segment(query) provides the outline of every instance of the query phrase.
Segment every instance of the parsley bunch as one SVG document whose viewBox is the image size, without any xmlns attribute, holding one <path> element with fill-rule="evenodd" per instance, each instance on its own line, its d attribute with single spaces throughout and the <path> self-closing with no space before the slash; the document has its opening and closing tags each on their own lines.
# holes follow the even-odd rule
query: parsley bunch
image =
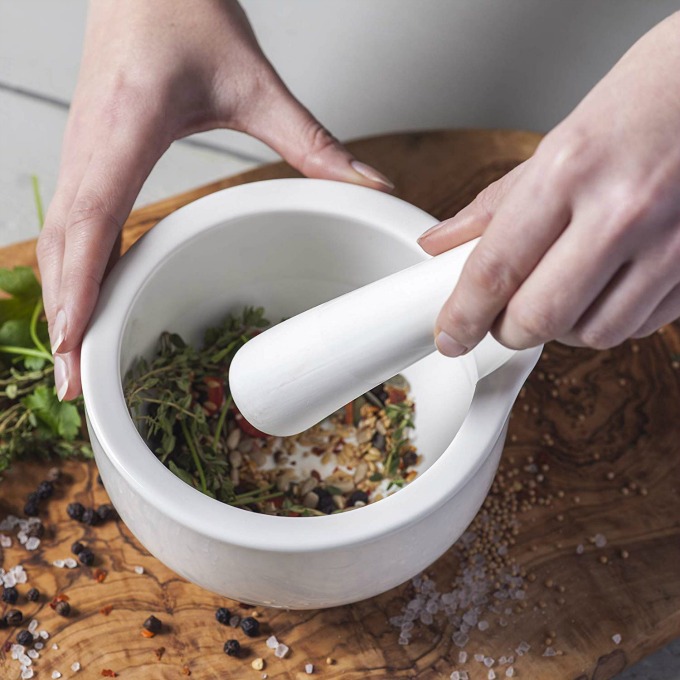
<svg viewBox="0 0 680 680">
<path fill-rule="evenodd" d="M 17 267 L 13 269 L 0 269 L 0 472 L 8 468 L 15 459 L 31 454 L 44 455 L 57 454 L 63 457 L 77 455 L 91 457 L 92 453 L 82 427 L 82 398 L 72 402 L 58 402 L 53 375 L 53 359 L 49 349 L 47 326 L 43 313 L 41 286 L 30 267 Z"/>
</svg>

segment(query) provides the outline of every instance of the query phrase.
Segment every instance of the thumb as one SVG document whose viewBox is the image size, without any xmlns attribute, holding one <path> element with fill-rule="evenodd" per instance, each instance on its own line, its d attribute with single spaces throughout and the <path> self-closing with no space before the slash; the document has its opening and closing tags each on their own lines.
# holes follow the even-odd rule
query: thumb
<svg viewBox="0 0 680 680">
<path fill-rule="evenodd" d="M 525 170 L 526 160 L 478 194 L 474 200 L 453 217 L 436 225 L 424 233 L 418 240 L 419 245 L 430 255 L 436 255 L 453 248 L 481 235 L 485 230 L 505 197 Z"/>
<path fill-rule="evenodd" d="M 392 191 L 395 185 L 377 169 L 358 160 L 295 98 L 280 79 L 276 77 L 276 81 L 268 94 L 249 115 L 245 131 L 264 142 L 278 153 L 292 166 L 307 177 L 335 180 L 358 184 L 384 191 Z"/>
</svg>

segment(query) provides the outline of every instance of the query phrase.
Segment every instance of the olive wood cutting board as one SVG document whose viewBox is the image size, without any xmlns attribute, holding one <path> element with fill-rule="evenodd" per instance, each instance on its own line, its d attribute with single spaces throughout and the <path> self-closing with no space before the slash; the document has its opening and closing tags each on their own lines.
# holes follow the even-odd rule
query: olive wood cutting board
<svg viewBox="0 0 680 680">
<path fill-rule="evenodd" d="M 533 680 L 606 680 L 680 634 L 680 439 L 678 430 L 680 327 L 674 324 L 648 338 L 601 352 L 549 344 L 514 408 L 502 465 L 507 469 L 537 465 L 541 471 L 539 496 L 552 499 L 519 514 L 520 527 L 509 552 L 531 577 L 524 606 L 502 627 L 489 617 L 490 629 L 473 631 L 465 650 L 494 657 L 511 654 L 522 640 L 532 648 L 514 663 L 517 677 Z M 48 530 L 38 551 L 28 552 L 17 543 L 0 554 L 5 569 L 23 562 L 29 582 L 43 593 L 40 603 L 19 602 L 27 617 L 35 617 L 51 636 L 35 666 L 36 678 L 50 678 L 56 669 L 65 677 L 99 678 L 109 668 L 123 678 L 260 678 L 303 679 L 307 662 L 314 664 L 315 676 L 351 680 L 370 678 L 448 678 L 453 670 L 468 670 L 471 680 L 488 678 L 488 668 L 473 659 L 460 665 L 449 622 L 438 614 L 431 625 L 416 625 L 410 645 L 398 645 L 398 631 L 388 622 L 412 596 L 412 585 L 405 584 L 371 600 L 329 610 L 294 612 L 250 608 L 215 596 L 185 581 L 151 557 L 119 520 L 92 529 L 67 518 L 66 503 L 77 500 L 88 506 L 106 501 L 94 464 L 73 461 L 59 465 L 63 472 L 56 494 L 43 515 Z M 349 145 L 356 156 L 381 170 L 396 182 L 396 194 L 440 218 L 452 216 L 483 188 L 531 155 L 541 136 L 526 132 L 473 130 L 397 134 L 361 140 Z M 123 248 L 173 210 L 212 191 L 248 182 L 297 175 L 287 165 L 277 162 L 135 211 L 125 225 Z M 0 518 L 11 512 L 20 513 L 27 493 L 44 477 L 50 464 L 27 462 L 16 465 L 0 484 Z M 225 606 L 242 615 L 258 614 L 263 633 L 253 640 L 214 621 L 216 607 Z M 83 540 L 93 547 L 98 560 L 93 567 L 58 569 L 51 562 L 68 557 L 74 540 Z M 427 570 L 442 592 L 450 589 L 458 563 L 452 549 Z M 35 265 L 34 242 L 25 242 L 0 250 L 0 266 Z M 150 640 L 140 635 L 142 622 L 152 613 L 164 622 L 164 632 Z M 59 617 L 48 605 L 57 593 L 67 593 L 73 612 L 68 618 Z M 237 638 L 248 648 L 243 659 L 230 658 L 221 651 L 225 639 Z M 292 650 L 285 659 L 277 659 L 264 643 L 272 632 Z M 0 678 L 19 678 L 18 663 L 0 650 Z M 16 632 L 0 629 L 0 648 Z M 266 660 L 263 672 L 250 667 L 257 656 Z M 599 533 L 607 539 L 603 548 L 590 542 Z M 542 656 L 549 642 L 557 656 Z M 497 677 L 505 677 L 505 667 L 494 666 Z M 76 660 L 83 669 L 77 674 L 69 669 Z"/>
</svg>

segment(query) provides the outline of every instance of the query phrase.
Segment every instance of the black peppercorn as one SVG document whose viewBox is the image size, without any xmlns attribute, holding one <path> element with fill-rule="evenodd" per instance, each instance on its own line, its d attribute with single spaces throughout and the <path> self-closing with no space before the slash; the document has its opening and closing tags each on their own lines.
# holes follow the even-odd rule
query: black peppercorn
<svg viewBox="0 0 680 680">
<path fill-rule="evenodd" d="M 348 500 L 348 506 L 354 506 L 357 502 L 361 502 L 365 504 L 369 503 L 368 502 L 368 494 L 361 490 L 355 490 L 350 496 Z"/>
<path fill-rule="evenodd" d="M 62 600 L 58 600 L 54 606 L 54 611 L 61 616 L 66 617 L 70 615 L 71 611 L 71 607 L 68 601 Z"/>
<path fill-rule="evenodd" d="M 108 521 L 109 519 L 113 519 L 115 515 L 115 511 L 113 507 L 109 504 L 102 504 L 96 509 L 96 513 L 101 521 L 104 522 Z"/>
<path fill-rule="evenodd" d="M 23 614 L 20 610 L 16 609 L 10 609 L 5 616 L 5 620 L 8 626 L 13 626 L 15 627 L 21 625 L 23 618 Z"/>
<path fill-rule="evenodd" d="M 88 566 L 92 566 L 95 560 L 95 556 L 93 551 L 85 546 L 77 555 L 79 560 L 83 565 Z"/>
<path fill-rule="evenodd" d="M 67 507 L 67 513 L 70 518 L 77 521 L 81 521 L 85 508 L 81 503 L 77 502 L 72 502 Z"/>
<path fill-rule="evenodd" d="M 7 603 L 11 605 L 16 604 L 18 597 L 18 590 L 14 587 L 5 587 L 2 593 L 2 600 Z"/>
<path fill-rule="evenodd" d="M 25 646 L 29 646 L 33 644 L 34 639 L 32 633 L 27 630 L 22 630 L 16 635 L 16 640 L 19 645 Z"/>
<path fill-rule="evenodd" d="M 36 517 L 39 513 L 39 501 L 36 499 L 31 499 L 26 502 L 24 506 L 24 514 L 29 517 Z"/>
<path fill-rule="evenodd" d="M 241 649 L 239 641 L 231 638 L 224 643 L 224 651 L 227 655 L 236 657 L 239 656 L 240 650 Z"/>
<path fill-rule="evenodd" d="M 244 617 L 241 622 L 241 629 L 247 636 L 252 637 L 259 635 L 260 629 L 259 631 L 260 625 L 258 620 L 252 617 Z"/>
<path fill-rule="evenodd" d="M 54 491 L 54 487 L 51 481 L 45 480 L 40 483 L 37 489 L 37 495 L 40 500 L 45 500 L 51 497 Z"/>
<path fill-rule="evenodd" d="M 416 465 L 418 460 L 418 456 L 416 452 L 412 451 L 407 451 L 402 457 L 401 461 L 404 468 L 407 468 Z"/>
<path fill-rule="evenodd" d="M 162 623 L 156 616 L 151 615 L 143 622 L 143 627 L 150 632 L 156 634 L 160 633 L 162 629 Z"/>
<path fill-rule="evenodd" d="M 85 508 L 82 514 L 81 521 L 85 524 L 90 526 L 94 526 L 98 524 L 100 520 L 99 516 L 93 508 Z"/>
<path fill-rule="evenodd" d="M 337 509 L 330 493 L 325 487 L 316 487 L 313 491 L 318 497 L 317 509 L 326 514 L 330 514 Z"/>
<path fill-rule="evenodd" d="M 76 555 L 79 555 L 85 548 L 85 547 L 81 542 L 77 541 L 72 544 L 71 548 L 71 552 Z"/>
<path fill-rule="evenodd" d="M 385 450 L 385 446 L 386 440 L 385 436 L 379 432 L 376 432 L 372 439 L 372 445 L 381 452 Z"/>
<path fill-rule="evenodd" d="M 37 602 L 40 598 L 40 593 L 38 589 L 36 588 L 32 588 L 27 592 L 26 596 L 28 601 L 33 602 Z"/>
<path fill-rule="evenodd" d="M 216 610 L 215 617 L 218 622 L 226 626 L 229 622 L 230 617 L 230 613 L 228 609 L 223 607 L 221 607 Z"/>
</svg>

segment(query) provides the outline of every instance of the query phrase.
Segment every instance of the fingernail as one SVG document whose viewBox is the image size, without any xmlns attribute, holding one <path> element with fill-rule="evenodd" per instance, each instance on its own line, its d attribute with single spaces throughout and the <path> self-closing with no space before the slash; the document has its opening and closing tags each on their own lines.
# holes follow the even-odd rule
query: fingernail
<svg viewBox="0 0 680 680">
<path fill-rule="evenodd" d="M 358 173 L 369 180 L 382 184 L 391 190 L 395 188 L 395 185 L 386 177 L 381 173 L 372 167 L 362 162 L 354 160 L 351 163 L 352 168 Z"/>
<path fill-rule="evenodd" d="M 419 242 L 428 236 L 434 233 L 440 229 L 442 227 L 443 223 L 438 223 L 425 231 L 417 240 L 417 242 Z"/>
<path fill-rule="evenodd" d="M 57 354 L 54 359 L 54 377 L 58 400 L 62 401 L 68 389 L 68 371 L 66 363 L 62 357 Z"/>
<path fill-rule="evenodd" d="M 439 352 L 444 355 L 450 357 L 457 357 L 467 352 L 467 348 L 456 341 L 444 331 L 440 331 L 436 336 L 435 343 Z"/>
<path fill-rule="evenodd" d="M 59 310 L 56 316 L 51 335 L 54 339 L 51 345 L 52 354 L 56 354 L 58 351 L 64 340 L 66 327 L 66 316 L 63 310 Z"/>
</svg>

